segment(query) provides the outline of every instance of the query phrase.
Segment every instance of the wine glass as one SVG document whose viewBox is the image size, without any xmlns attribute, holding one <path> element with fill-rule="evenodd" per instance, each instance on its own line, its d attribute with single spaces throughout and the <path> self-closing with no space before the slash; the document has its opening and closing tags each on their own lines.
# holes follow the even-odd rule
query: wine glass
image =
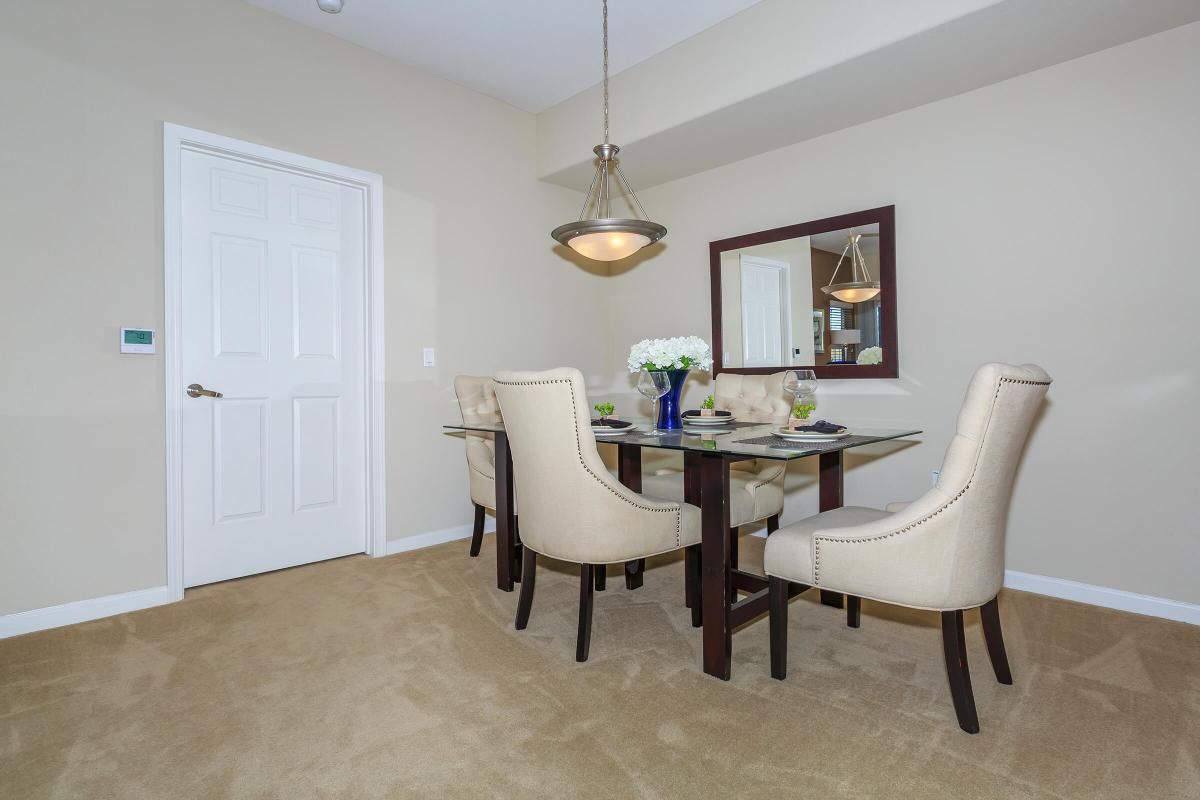
<svg viewBox="0 0 1200 800">
<path fill-rule="evenodd" d="M 817 390 L 818 384 L 814 369 L 797 369 L 786 371 L 784 379 L 784 388 L 795 397 L 814 394 Z"/>
<path fill-rule="evenodd" d="M 671 387 L 670 377 L 665 371 L 649 370 L 641 370 L 638 381 L 638 389 L 641 394 L 652 401 L 654 406 L 653 425 L 650 433 L 657 436 L 661 433 L 658 429 L 658 400 L 669 391 Z"/>
<path fill-rule="evenodd" d="M 787 370 L 784 377 L 783 386 L 793 397 L 793 408 L 798 402 L 814 406 L 814 411 L 817 402 L 815 396 L 818 386 L 815 370 L 810 369 Z"/>
</svg>

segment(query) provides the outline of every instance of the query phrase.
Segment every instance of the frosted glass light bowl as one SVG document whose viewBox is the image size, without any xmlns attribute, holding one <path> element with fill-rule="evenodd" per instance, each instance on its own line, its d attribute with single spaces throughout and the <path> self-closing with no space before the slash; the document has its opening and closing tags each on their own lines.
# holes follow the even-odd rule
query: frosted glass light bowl
<svg viewBox="0 0 1200 800">
<path fill-rule="evenodd" d="M 663 238 L 668 233 L 664 226 L 645 220 L 632 219 L 598 218 L 577 221 L 560 226 L 552 231 L 552 236 L 556 241 L 568 246 L 585 257 L 600 261 L 615 261 L 633 254 L 642 248 Z"/>
</svg>

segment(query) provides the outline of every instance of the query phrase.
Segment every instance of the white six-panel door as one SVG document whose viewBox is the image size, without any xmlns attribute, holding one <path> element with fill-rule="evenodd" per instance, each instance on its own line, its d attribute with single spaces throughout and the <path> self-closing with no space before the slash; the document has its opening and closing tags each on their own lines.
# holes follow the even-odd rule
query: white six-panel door
<svg viewBox="0 0 1200 800">
<path fill-rule="evenodd" d="M 183 585 L 192 586 L 363 551 L 366 547 L 364 347 L 365 213 L 363 192 L 355 187 L 207 153 L 184 151 L 181 156 L 181 255 L 180 394 L 193 382 L 224 397 L 182 397 Z"/>
<path fill-rule="evenodd" d="M 743 326 L 743 367 L 782 366 L 790 345 L 786 340 L 788 305 L 788 263 L 754 256 L 742 255 L 740 259 L 742 316 Z"/>
</svg>

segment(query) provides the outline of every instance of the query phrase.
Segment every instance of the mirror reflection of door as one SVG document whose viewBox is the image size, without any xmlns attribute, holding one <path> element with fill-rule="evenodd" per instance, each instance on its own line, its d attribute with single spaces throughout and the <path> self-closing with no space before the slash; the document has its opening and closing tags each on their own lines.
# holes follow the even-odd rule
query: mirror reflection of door
<svg viewBox="0 0 1200 800">
<path fill-rule="evenodd" d="M 789 275 L 790 265 L 786 262 L 754 256 L 742 255 L 740 259 L 742 320 L 743 324 L 743 364 L 747 366 L 782 366 L 791 341 L 791 327 Z"/>
</svg>

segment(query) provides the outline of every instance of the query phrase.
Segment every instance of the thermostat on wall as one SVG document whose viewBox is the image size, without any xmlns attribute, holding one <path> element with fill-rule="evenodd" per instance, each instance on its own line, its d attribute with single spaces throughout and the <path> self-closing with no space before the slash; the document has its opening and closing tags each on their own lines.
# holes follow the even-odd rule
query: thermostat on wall
<svg viewBox="0 0 1200 800">
<path fill-rule="evenodd" d="M 120 353 L 145 354 L 154 354 L 156 351 L 154 331 L 149 329 L 131 328 L 121 328 Z"/>
</svg>

